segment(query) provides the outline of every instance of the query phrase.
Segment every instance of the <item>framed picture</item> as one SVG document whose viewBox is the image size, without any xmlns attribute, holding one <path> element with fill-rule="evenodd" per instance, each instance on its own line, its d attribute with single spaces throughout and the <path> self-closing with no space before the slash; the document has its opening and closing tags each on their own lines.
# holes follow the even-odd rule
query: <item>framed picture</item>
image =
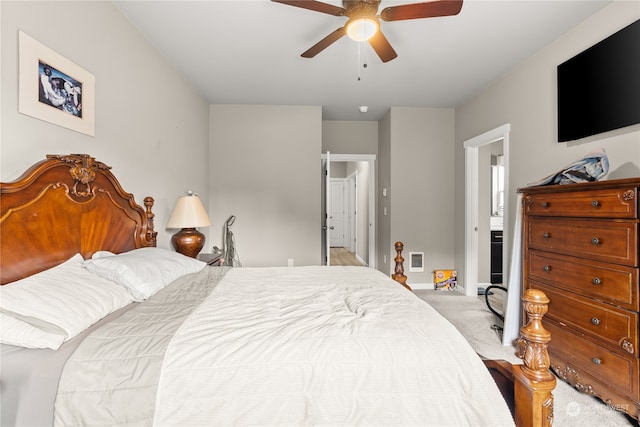
<svg viewBox="0 0 640 427">
<path fill-rule="evenodd" d="M 61 55 L 48 48 L 20 30 L 19 35 L 19 112 L 33 117 L 95 137 L 95 80 L 94 76 Z"/>
</svg>

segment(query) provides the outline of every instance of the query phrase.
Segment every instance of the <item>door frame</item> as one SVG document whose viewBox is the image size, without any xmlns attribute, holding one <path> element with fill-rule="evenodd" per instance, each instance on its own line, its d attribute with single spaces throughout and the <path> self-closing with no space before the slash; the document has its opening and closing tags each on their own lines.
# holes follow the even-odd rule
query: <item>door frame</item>
<svg viewBox="0 0 640 427">
<path fill-rule="evenodd" d="M 375 168 L 376 154 L 340 154 L 330 153 L 329 158 L 329 169 L 332 162 L 360 162 L 365 161 L 369 163 L 369 184 L 367 189 L 369 204 L 369 215 L 368 234 L 369 238 L 368 251 L 369 259 L 368 266 L 376 269 L 376 219 L 375 215 L 376 211 L 376 191 Z M 321 153 L 321 160 L 327 161 L 327 154 Z M 322 197 L 327 197 L 323 192 Z"/>
<path fill-rule="evenodd" d="M 352 252 L 357 253 L 357 233 L 358 219 L 359 215 L 357 210 L 358 198 L 358 174 L 354 171 L 345 179 L 346 191 L 346 197 L 347 201 L 346 204 L 349 210 L 347 217 L 349 218 L 349 223 L 348 246 Z"/>
<path fill-rule="evenodd" d="M 479 204 L 478 196 L 479 186 L 478 182 L 479 166 L 479 148 L 497 141 L 503 140 L 504 170 L 504 191 L 503 238 L 503 286 L 509 289 L 509 269 L 508 258 L 510 246 L 510 239 L 509 226 L 510 222 L 509 206 L 510 198 L 509 175 L 509 143 L 510 123 L 499 127 L 467 140 L 463 144 L 465 151 L 465 242 L 464 287 L 466 296 L 477 296 L 478 280 L 478 226 L 479 220 L 478 216 Z"/>
</svg>

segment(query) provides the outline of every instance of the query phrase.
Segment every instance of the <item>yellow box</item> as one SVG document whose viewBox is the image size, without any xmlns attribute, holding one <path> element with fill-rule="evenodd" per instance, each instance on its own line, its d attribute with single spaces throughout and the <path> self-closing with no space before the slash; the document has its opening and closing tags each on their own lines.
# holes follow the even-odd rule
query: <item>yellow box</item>
<svg viewBox="0 0 640 427">
<path fill-rule="evenodd" d="M 433 270 L 434 280 L 434 290 L 455 290 L 457 287 L 457 270 Z"/>
</svg>

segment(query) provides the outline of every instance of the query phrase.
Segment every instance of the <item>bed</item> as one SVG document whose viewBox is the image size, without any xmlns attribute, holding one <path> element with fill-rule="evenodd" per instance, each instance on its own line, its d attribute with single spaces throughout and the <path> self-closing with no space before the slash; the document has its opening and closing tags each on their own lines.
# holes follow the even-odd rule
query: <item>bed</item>
<svg viewBox="0 0 640 427">
<path fill-rule="evenodd" d="M 318 266 L 250 268 L 213 267 L 156 246 L 151 196 L 140 206 L 122 187 L 108 166 L 86 154 L 48 155 L 14 182 L 0 183 L 0 240 L 2 352 L 0 386 L 2 393 L 1 425 L 145 425 L 168 426 L 209 425 L 552 425 L 554 376 L 550 373 L 546 345 L 550 336 L 540 323 L 549 302 L 541 292 L 530 291 L 522 296 L 527 319 L 518 342 L 523 365 L 481 359 L 452 325 L 407 289 L 400 249 L 393 280 L 379 271 L 364 267 L 326 267 Z"/>
</svg>

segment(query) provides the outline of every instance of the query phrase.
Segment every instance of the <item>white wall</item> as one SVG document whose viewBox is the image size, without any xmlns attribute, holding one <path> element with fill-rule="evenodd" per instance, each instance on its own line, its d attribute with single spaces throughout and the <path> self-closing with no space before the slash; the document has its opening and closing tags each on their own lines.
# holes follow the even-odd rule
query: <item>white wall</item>
<svg viewBox="0 0 640 427">
<path fill-rule="evenodd" d="M 372 121 L 322 121 L 322 150 L 325 154 L 328 150 L 333 154 L 377 154 L 378 150 L 378 122 Z"/>
<path fill-rule="evenodd" d="M 232 230 L 235 236 L 237 252 L 243 266 L 286 266 L 289 258 L 294 259 L 295 265 L 321 265 L 321 107 L 227 105 L 210 105 L 210 213 L 214 229 L 210 243 L 221 247 L 222 224 L 232 213 L 237 218 Z"/>
<path fill-rule="evenodd" d="M 512 192 L 508 209 L 515 213 L 516 189 L 523 187 L 556 171 L 594 149 L 602 147 L 607 151 L 611 167 L 608 179 L 640 176 L 640 124 L 568 143 L 558 143 L 556 127 L 556 66 L 561 63 L 634 21 L 640 17 L 640 8 L 636 1 L 615 1 L 534 55 L 456 110 L 455 136 L 456 142 L 455 158 L 456 178 L 455 222 L 456 242 L 456 264 L 460 273 L 464 264 L 464 156 L 463 141 L 507 123 L 511 123 L 509 165 L 509 185 Z M 516 215 L 510 215 L 510 224 L 505 224 L 512 232 Z"/>
<path fill-rule="evenodd" d="M 395 251 L 392 256 L 391 248 L 396 240 L 391 240 L 395 237 L 391 234 L 391 216 L 383 214 L 386 207 L 388 214 L 391 206 L 392 196 L 390 192 L 391 184 L 392 130 L 391 109 L 383 117 L 379 123 L 378 131 L 379 135 L 377 166 L 377 173 L 376 222 L 377 228 L 376 233 L 377 243 L 376 241 L 377 266 L 378 270 L 389 274 L 393 273 L 394 267 L 393 259 L 395 256 Z"/>
<path fill-rule="evenodd" d="M 149 45 L 110 2 L 69 2 L 1 1 L 1 82 L 0 179 L 4 182 L 14 180 L 32 164 L 45 158 L 46 154 L 87 153 L 110 166 L 126 191 L 134 194 L 139 205 L 147 194 L 155 198 L 155 227 L 158 232 L 158 246 L 169 248 L 171 235 L 176 231 L 164 227 L 177 198 L 188 188 L 201 193 L 206 204 L 208 185 L 208 104 L 188 82 Z M 18 113 L 18 29 L 24 32 L 94 75 L 96 82 L 96 136 L 92 137 Z"/>
<path fill-rule="evenodd" d="M 388 242 L 384 250 L 390 257 L 389 272 L 393 271 L 395 253 L 391 245 L 398 240 L 404 243 L 404 259 L 408 260 L 409 252 L 424 252 L 424 273 L 409 272 L 409 263 L 405 262 L 405 273 L 408 279 L 406 283 L 432 283 L 432 272 L 436 269 L 456 269 L 454 261 L 454 217 L 452 212 L 454 204 L 454 109 L 392 107 L 389 114 L 390 125 L 389 152 L 390 159 L 389 178 L 380 176 L 391 185 L 381 204 L 388 206 L 387 215 L 390 219 L 389 236 L 381 239 Z M 379 207 L 378 218 L 384 218 L 384 210 Z"/>
</svg>

